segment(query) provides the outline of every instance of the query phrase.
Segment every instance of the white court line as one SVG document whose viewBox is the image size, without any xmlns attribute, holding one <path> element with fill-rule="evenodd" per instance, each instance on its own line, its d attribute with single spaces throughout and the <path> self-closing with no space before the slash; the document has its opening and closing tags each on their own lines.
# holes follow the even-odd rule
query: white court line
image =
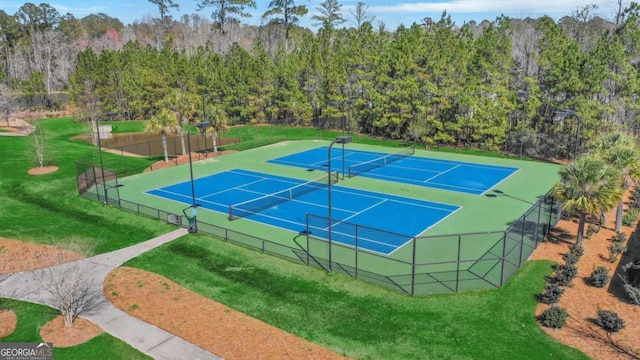
<svg viewBox="0 0 640 360">
<path fill-rule="evenodd" d="M 341 222 L 344 222 L 359 215 L 380 205 L 386 202 L 388 200 L 384 199 L 386 200 L 383 200 L 358 212 L 356 212 L 352 215 L 348 217 L 341 220 Z"/>
<path fill-rule="evenodd" d="M 457 165 L 445 171 L 439 173 L 439 174 L 432 177 L 423 181 L 424 182 L 426 183 L 433 179 L 434 179 L 442 175 L 454 170 L 455 169 L 460 167 L 462 165 Z"/>
</svg>

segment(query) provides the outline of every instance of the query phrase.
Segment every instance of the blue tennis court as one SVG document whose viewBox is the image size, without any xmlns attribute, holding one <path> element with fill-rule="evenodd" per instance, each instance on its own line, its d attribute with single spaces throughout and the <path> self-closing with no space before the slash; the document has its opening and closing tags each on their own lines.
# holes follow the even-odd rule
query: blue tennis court
<svg viewBox="0 0 640 360">
<path fill-rule="evenodd" d="M 310 230 L 314 237 L 328 239 L 329 224 L 327 220 L 328 206 L 327 179 L 312 182 L 240 169 L 235 169 L 196 179 L 194 183 L 197 204 L 203 208 L 244 218 L 236 221 L 250 220 L 297 232 L 307 230 L 307 214 L 312 214 L 325 220 L 312 222 Z M 333 241 L 383 254 L 390 254 L 410 240 L 458 210 L 458 206 L 425 201 L 332 185 L 332 223 L 331 232 Z M 191 182 L 188 181 L 149 191 L 146 193 L 188 205 L 192 204 Z M 358 224 L 358 234 L 354 233 L 355 228 L 348 224 Z M 367 227 L 377 230 L 366 232 Z M 355 244 L 356 234 L 359 241 Z M 255 208 L 259 212 L 252 212 Z"/>
<path fill-rule="evenodd" d="M 361 176 L 440 189 L 479 195 L 484 193 L 517 171 L 519 168 L 488 165 L 411 156 L 406 153 L 390 154 L 375 152 L 345 149 L 334 147 L 331 152 L 331 164 L 332 170 L 344 171 L 345 176 Z M 299 167 L 309 169 L 327 169 L 328 147 L 321 147 L 267 161 L 277 164 Z"/>
</svg>

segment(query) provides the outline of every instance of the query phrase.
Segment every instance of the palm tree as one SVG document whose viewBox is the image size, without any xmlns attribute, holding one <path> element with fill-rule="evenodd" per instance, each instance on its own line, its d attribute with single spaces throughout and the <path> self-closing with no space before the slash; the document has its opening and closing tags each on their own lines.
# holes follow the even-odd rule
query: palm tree
<svg viewBox="0 0 640 360">
<path fill-rule="evenodd" d="M 221 107 L 211 105 L 207 107 L 207 116 L 212 125 L 208 130 L 212 133 L 214 153 L 218 154 L 217 143 L 217 138 L 220 131 L 226 131 L 228 127 L 227 123 L 228 119 L 227 115 Z"/>
<path fill-rule="evenodd" d="M 182 155 L 187 153 L 185 140 L 184 125 L 189 123 L 189 119 L 193 117 L 197 110 L 198 98 L 194 94 L 186 93 L 178 89 L 175 89 L 163 99 L 162 106 L 172 109 L 178 123 L 177 132 L 181 139 Z"/>
<path fill-rule="evenodd" d="M 619 185 L 623 194 L 634 183 L 640 181 L 640 154 L 637 147 L 632 138 L 625 134 L 621 133 L 612 133 L 597 138 L 590 147 L 595 154 L 603 158 L 605 162 L 618 170 L 620 177 Z M 615 232 L 621 231 L 623 214 L 623 201 L 622 196 L 617 205 L 616 215 Z"/>
<path fill-rule="evenodd" d="M 169 161 L 168 157 L 167 136 L 166 138 L 167 133 L 176 133 L 178 125 L 175 115 L 166 110 L 162 110 L 151 118 L 148 123 L 146 129 L 147 133 L 156 135 L 161 133 L 162 139 L 162 143 L 164 152 L 165 162 Z"/>
<path fill-rule="evenodd" d="M 619 174 L 618 170 L 611 166 L 602 158 L 593 154 L 586 154 L 575 161 L 559 169 L 560 181 L 554 185 L 553 192 L 556 198 L 563 202 L 562 210 L 572 213 L 577 213 L 579 217 L 577 240 L 577 244 L 581 246 L 583 239 L 584 227 L 587 215 L 596 213 L 602 210 L 609 210 L 615 206 L 622 196 L 622 191 L 617 181 Z"/>
</svg>

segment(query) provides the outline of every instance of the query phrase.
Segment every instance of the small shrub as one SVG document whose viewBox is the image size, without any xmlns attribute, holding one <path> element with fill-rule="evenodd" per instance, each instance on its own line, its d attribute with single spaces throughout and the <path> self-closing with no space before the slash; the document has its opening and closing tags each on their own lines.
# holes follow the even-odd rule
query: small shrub
<svg viewBox="0 0 640 360">
<path fill-rule="evenodd" d="M 566 310 L 562 308 L 556 306 L 552 306 L 547 309 L 542 313 L 541 317 L 541 321 L 542 325 L 549 328 L 558 329 L 562 328 L 566 323 L 566 321 L 569 316 Z"/>
<path fill-rule="evenodd" d="M 598 266 L 591 274 L 589 280 L 590 284 L 596 287 L 601 288 L 605 286 L 609 283 L 610 279 L 609 273 L 607 268 L 603 266 Z"/>
<path fill-rule="evenodd" d="M 625 226 L 633 226 L 636 222 L 637 221 L 640 210 L 635 208 L 630 208 L 623 216 L 622 220 L 622 224 Z"/>
<path fill-rule="evenodd" d="M 567 264 L 565 265 L 560 265 L 556 268 L 556 272 L 555 279 L 556 283 L 561 286 L 569 286 L 571 282 L 577 275 L 577 269 L 576 265 L 572 264 Z"/>
<path fill-rule="evenodd" d="M 599 227 L 598 226 L 593 224 L 589 224 L 586 231 L 586 237 L 589 238 L 593 235 L 597 233 L 599 231 Z"/>
<path fill-rule="evenodd" d="M 635 209 L 640 209 L 640 187 L 635 187 L 631 195 L 630 202 L 630 208 Z"/>
<path fill-rule="evenodd" d="M 578 258 L 582 256 L 584 253 L 584 248 L 579 244 L 574 244 L 576 243 L 569 245 L 569 253 L 574 255 L 578 257 Z"/>
<path fill-rule="evenodd" d="M 563 255 L 563 259 L 567 265 L 574 265 L 578 262 L 579 258 L 580 257 L 572 253 L 567 253 Z"/>
<path fill-rule="evenodd" d="M 622 232 L 616 232 L 616 233 L 610 240 L 615 243 L 622 243 L 626 242 L 627 238 L 626 239 L 626 234 Z"/>
<path fill-rule="evenodd" d="M 625 293 L 627 294 L 629 302 L 632 304 L 636 305 L 640 305 L 640 288 L 635 287 L 629 284 L 625 284 L 624 287 Z"/>
<path fill-rule="evenodd" d="M 615 262 L 619 256 L 619 255 L 623 253 L 627 248 L 624 244 L 624 242 L 614 241 L 613 244 L 608 247 L 609 251 L 609 257 L 608 261 L 611 263 Z"/>
<path fill-rule="evenodd" d="M 617 332 L 625 327 L 625 323 L 623 319 L 616 313 L 612 311 L 606 310 L 598 310 L 598 316 L 596 320 L 596 324 L 601 327 L 606 331 L 610 333 Z"/>
<path fill-rule="evenodd" d="M 543 303 L 552 305 L 557 303 L 565 290 L 556 283 L 549 283 L 545 288 L 544 292 L 540 296 L 540 302 Z"/>
</svg>

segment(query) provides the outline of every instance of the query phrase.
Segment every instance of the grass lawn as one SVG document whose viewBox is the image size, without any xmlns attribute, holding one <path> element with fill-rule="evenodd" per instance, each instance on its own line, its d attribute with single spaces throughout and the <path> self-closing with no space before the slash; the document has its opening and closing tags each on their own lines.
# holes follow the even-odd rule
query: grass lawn
<svg viewBox="0 0 640 360">
<path fill-rule="evenodd" d="M 584 354 L 556 342 L 539 329 L 533 316 L 536 305 L 535 294 L 540 293 L 552 268 L 550 262 L 529 262 L 500 290 L 415 298 L 411 298 L 337 275 L 331 275 L 200 235 L 190 235 L 131 261 L 128 265 L 157 272 L 195 291 L 275 326 L 349 356 L 361 359 L 457 359 L 539 358 L 584 359 Z M 77 124 L 67 118 L 41 121 L 37 124 L 44 127 L 47 138 L 47 165 L 59 166 L 58 172 L 41 176 L 29 176 L 27 170 L 38 165 L 28 137 L 0 137 L 0 153 L 5 155 L 0 165 L 0 236 L 37 243 L 56 243 L 63 247 L 80 248 L 88 255 L 110 251 L 138 243 L 174 229 L 165 223 L 135 215 L 78 196 L 75 179 L 74 161 L 95 149 L 87 143 L 70 141 L 70 138 L 85 131 L 87 125 Z M 56 352 L 56 359 L 96 358 L 127 359 L 145 358 L 143 355 L 105 334 L 88 343 Z M 54 316 L 49 308 L 26 303 L 12 303 L 11 307 L 17 307 L 19 330 L 1 341 L 39 341 L 38 328 Z M 148 159 L 124 159 L 134 167 L 143 169 Z M 265 138 L 262 127 L 248 127 L 234 131 L 253 131 Z M 120 161 L 116 155 L 104 153 L 105 157 Z"/>
<path fill-rule="evenodd" d="M 537 302 L 535 297 L 544 287 L 545 279 L 552 271 L 552 263 L 546 261 L 528 262 L 502 289 L 487 291 L 412 298 L 338 275 L 334 275 L 208 238 L 202 235 L 189 235 L 130 261 L 126 265 L 161 274 L 199 293 L 289 332 L 353 358 L 364 359 L 540 359 L 552 357 L 558 359 L 583 359 L 587 357 L 578 351 L 560 344 L 549 337 L 537 326 L 534 315 Z"/>
<path fill-rule="evenodd" d="M 93 359 L 129 359 L 133 360 L 142 359 L 152 359 L 129 345 L 114 337 L 105 333 L 96 337 L 87 343 L 67 348 L 54 348 L 53 355 L 55 359 L 76 359 L 80 360 Z M 0 299 L 0 308 L 11 309 L 16 313 L 18 320 L 15 331 L 11 334 L 4 338 L 0 339 L 0 342 L 41 342 L 42 340 L 39 334 L 40 327 L 57 315 L 51 308 L 36 304 L 6 299 Z"/>
</svg>

